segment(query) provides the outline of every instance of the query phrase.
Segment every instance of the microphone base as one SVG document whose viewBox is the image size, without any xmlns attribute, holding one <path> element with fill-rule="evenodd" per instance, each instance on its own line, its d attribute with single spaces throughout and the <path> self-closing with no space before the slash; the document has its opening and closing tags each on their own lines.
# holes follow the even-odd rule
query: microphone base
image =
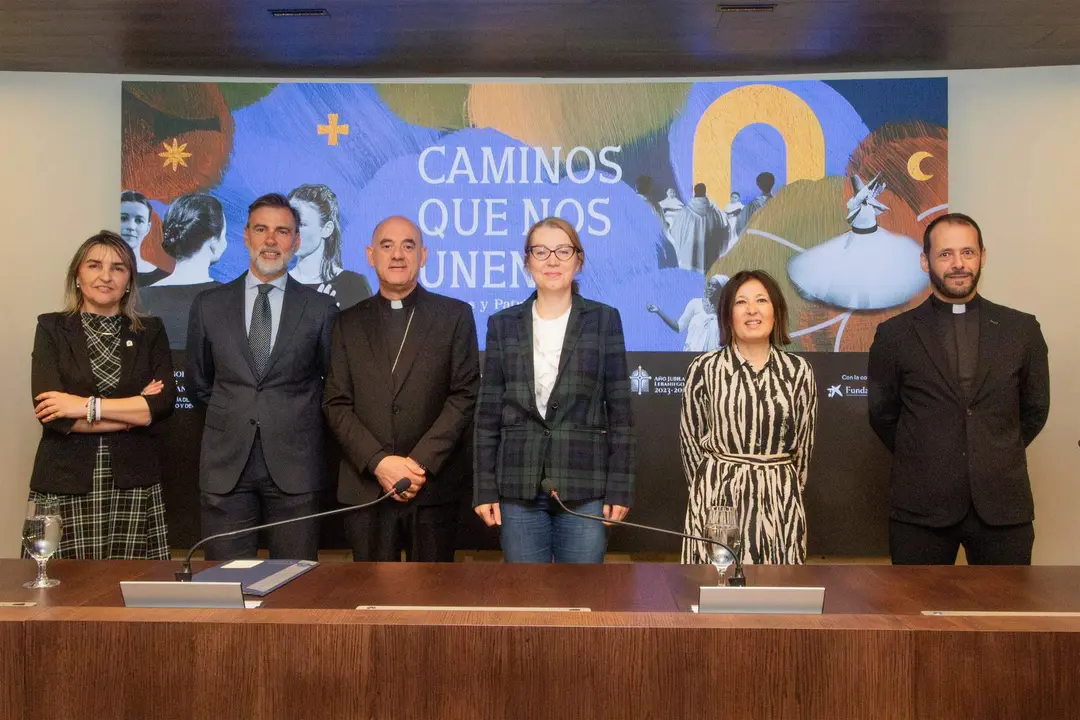
<svg viewBox="0 0 1080 720">
<path fill-rule="evenodd" d="M 175 580 L 178 582 L 192 582 L 192 572 L 190 568 L 185 568 L 181 570 L 174 573 Z"/>
<path fill-rule="evenodd" d="M 727 586 L 740 587 L 746 587 L 746 577 L 732 577 L 727 580 Z"/>
</svg>

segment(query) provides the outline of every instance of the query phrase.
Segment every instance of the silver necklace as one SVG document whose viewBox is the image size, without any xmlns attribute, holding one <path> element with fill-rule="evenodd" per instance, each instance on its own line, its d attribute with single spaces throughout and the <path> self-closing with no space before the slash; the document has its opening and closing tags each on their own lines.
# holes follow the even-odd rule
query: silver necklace
<svg viewBox="0 0 1080 720">
<path fill-rule="evenodd" d="M 399 360 L 410 329 L 415 312 L 415 306 L 410 311 L 410 312 L 404 334 L 398 349 L 392 366 L 391 373 L 393 375 Z"/>
<path fill-rule="evenodd" d="M 114 337 L 118 335 L 120 331 L 119 327 L 115 330 L 111 332 L 103 331 L 95 329 L 90 323 L 84 319 L 82 323 L 84 330 L 88 331 L 100 337 Z"/>
</svg>

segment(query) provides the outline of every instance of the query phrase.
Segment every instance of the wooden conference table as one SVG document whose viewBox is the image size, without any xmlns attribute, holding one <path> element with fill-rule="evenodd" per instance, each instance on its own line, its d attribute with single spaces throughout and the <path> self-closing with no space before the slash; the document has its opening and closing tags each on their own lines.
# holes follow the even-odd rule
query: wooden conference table
<svg viewBox="0 0 1080 720">
<path fill-rule="evenodd" d="M 267 596 L 264 607 L 248 610 L 124 609 L 118 583 L 130 579 L 170 580 L 178 562 L 55 561 L 48 568 L 63 584 L 47 590 L 25 590 L 20 585 L 35 575 L 32 561 L 0 560 L 0 602 L 34 602 L 28 607 L 0 606 L 0 717 L 57 720 L 64 718 L 370 718 L 395 720 L 409 718 L 639 718 L 704 720 L 710 718 L 1080 718 L 1080 567 L 909 567 L 830 565 L 747 568 L 749 585 L 826 586 L 825 613 L 817 616 L 703 615 L 690 612 L 700 586 L 717 583 L 713 568 L 641 563 L 589 566 L 468 563 L 432 565 L 325 563 Z M 498 607 L 589 607 L 591 612 L 510 611 Z M 442 606 L 418 611 L 356 610 L 357 605 Z M 968 614 L 924 615 L 922 611 L 972 611 Z"/>
</svg>

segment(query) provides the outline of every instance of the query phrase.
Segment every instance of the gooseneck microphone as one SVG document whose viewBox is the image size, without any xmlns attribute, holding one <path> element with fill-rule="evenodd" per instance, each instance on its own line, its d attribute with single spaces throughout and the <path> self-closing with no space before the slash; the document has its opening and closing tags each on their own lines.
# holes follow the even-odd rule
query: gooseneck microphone
<svg viewBox="0 0 1080 720">
<path fill-rule="evenodd" d="M 187 554 L 181 570 L 175 573 L 175 580 L 182 582 L 188 582 L 192 581 L 191 559 L 196 549 L 208 541 L 235 536 L 296 522 L 311 520 L 370 507 L 382 502 L 394 495 L 402 495 L 411 485 L 411 481 L 405 477 L 395 483 L 392 489 L 371 502 L 307 515 L 241 529 L 217 534 L 203 538 L 193 545 Z"/>
<path fill-rule="evenodd" d="M 590 515 L 577 512 L 570 509 L 563 503 L 553 483 L 548 479 L 544 479 L 541 483 L 541 489 L 552 497 L 565 512 L 574 516 L 605 523 L 652 531 L 707 543 L 719 546 L 731 554 L 734 560 L 735 569 L 733 574 L 727 581 L 727 585 L 742 587 L 746 585 L 741 556 L 724 543 L 717 540 L 683 533 L 656 527 L 629 522 L 612 520 L 599 516 Z"/>
</svg>

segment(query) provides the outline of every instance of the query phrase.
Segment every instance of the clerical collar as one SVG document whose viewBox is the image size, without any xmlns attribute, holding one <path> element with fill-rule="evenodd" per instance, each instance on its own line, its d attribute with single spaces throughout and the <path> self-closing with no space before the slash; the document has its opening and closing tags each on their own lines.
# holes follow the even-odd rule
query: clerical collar
<svg viewBox="0 0 1080 720">
<path fill-rule="evenodd" d="M 379 293 L 378 297 L 381 305 L 387 308 L 395 310 L 413 307 L 416 303 L 419 293 L 420 286 L 418 284 L 407 296 L 399 300 L 392 300 Z"/>
<path fill-rule="evenodd" d="M 931 296 L 932 305 L 937 312 L 954 314 L 955 315 L 963 314 L 969 310 L 978 310 L 980 302 L 980 297 L 977 293 L 966 303 L 951 303 L 943 301 L 935 295 Z"/>
</svg>

